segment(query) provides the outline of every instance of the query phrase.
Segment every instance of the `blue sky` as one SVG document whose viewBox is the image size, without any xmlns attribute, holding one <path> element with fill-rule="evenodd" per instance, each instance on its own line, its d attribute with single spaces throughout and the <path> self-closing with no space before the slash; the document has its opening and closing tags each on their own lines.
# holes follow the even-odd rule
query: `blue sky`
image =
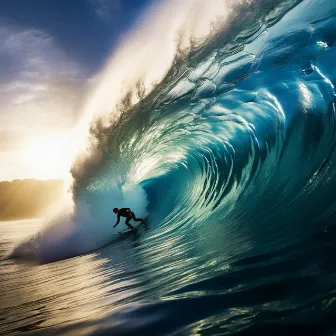
<svg viewBox="0 0 336 336">
<path fill-rule="evenodd" d="M 19 165 L 18 153 L 29 138 L 50 132 L 69 131 L 79 118 L 91 81 L 103 66 L 124 34 L 139 20 L 142 12 L 156 0 L 0 0 L 0 154 L 2 161 L 7 163 L 6 171 Z M 5 178 L 0 168 L 0 180 Z"/>
<path fill-rule="evenodd" d="M 33 28 L 41 31 L 53 37 L 58 43 L 60 48 L 64 49 L 70 55 L 80 62 L 90 71 L 96 71 L 99 67 L 118 40 L 121 34 L 133 24 L 139 14 L 151 1 L 146 0 L 42 0 L 1 0 L 0 5 L 0 19 L 2 24 L 12 25 L 20 29 L 29 29 Z"/>
<path fill-rule="evenodd" d="M 124 33 L 134 24 L 142 11 L 150 4 L 150 0 L 35 0 L 0 0 L 0 75 L 0 132 L 21 132 L 26 128 L 29 132 L 36 128 L 53 127 L 49 121 L 57 102 L 57 96 L 62 97 L 63 112 L 59 117 L 59 122 L 52 123 L 60 128 L 71 127 L 77 116 L 75 111 L 69 112 L 76 106 L 80 107 L 80 99 L 85 89 L 85 83 L 99 71 Z"/>
</svg>

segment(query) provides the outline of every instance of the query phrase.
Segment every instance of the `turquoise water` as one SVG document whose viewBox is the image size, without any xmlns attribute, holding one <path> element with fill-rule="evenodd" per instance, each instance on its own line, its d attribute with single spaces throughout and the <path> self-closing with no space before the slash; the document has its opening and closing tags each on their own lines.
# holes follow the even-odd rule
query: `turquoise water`
<svg viewBox="0 0 336 336">
<path fill-rule="evenodd" d="M 334 245 L 335 239 L 335 161 L 336 3 L 330 0 L 302 1 L 259 1 L 236 3 L 233 14 L 222 24 L 216 24 L 204 40 L 191 40 L 188 49 L 176 48 L 174 60 L 161 80 L 150 86 L 144 80 L 145 70 L 121 96 L 119 103 L 114 105 L 103 99 L 94 99 L 89 108 L 104 111 L 91 120 L 87 152 L 72 164 L 72 210 L 65 207 L 33 229 L 35 222 L 2 223 L 0 247 L 7 258 L 1 265 L 4 298 L 1 310 L 1 329 L 19 333 L 30 330 L 32 334 L 155 335 L 178 334 L 182 335 L 251 334 L 330 334 L 334 333 L 335 289 Z M 112 226 L 116 221 L 111 209 L 115 207 L 132 207 L 138 217 L 148 216 L 148 223 L 129 235 L 118 235 Z M 112 79 L 119 78 L 114 71 L 106 71 L 99 88 L 110 96 Z M 130 53 L 126 59 L 137 60 L 137 53 Z"/>
</svg>

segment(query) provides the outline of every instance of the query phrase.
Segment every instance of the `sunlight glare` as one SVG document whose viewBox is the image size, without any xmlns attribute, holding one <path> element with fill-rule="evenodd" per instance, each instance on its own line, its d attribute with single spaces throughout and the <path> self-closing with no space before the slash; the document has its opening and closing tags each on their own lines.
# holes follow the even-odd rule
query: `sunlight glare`
<svg viewBox="0 0 336 336">
<path fill-rule="evenodd" d="M 71 150 L 69 144 L 69 135 L 65 134 L 48 134 L 36 138 L 27 143 L 24 153 L 25 159 L 27 163 L 35 173 L 37 179 L 63 179 L 68 174 L 71 157 Z"/>
</svg>

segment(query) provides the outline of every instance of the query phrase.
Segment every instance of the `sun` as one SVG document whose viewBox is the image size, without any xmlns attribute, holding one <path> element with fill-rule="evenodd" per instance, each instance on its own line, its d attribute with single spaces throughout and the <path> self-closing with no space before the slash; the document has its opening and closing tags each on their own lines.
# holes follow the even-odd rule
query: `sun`
<svg viewBox="0 0 336 336">
<path fill-rule="evenodd" d="M 39 179 L 64 179 L 69 171 L 71 156 L 70 136 L 64 134 L 50 134 L 46 135 L 40 136 L 28 142 L 25 147 L 24 154 L 27 170 L 32 171 L 35 177 Z"/>
</svg>

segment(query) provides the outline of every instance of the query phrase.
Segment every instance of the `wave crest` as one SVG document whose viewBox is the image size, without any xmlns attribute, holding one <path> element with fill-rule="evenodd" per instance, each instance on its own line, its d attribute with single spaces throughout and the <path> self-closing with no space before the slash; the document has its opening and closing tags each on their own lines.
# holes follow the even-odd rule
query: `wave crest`
<svg viewBox="0 0 336 336">
<path fill-rule="evenodd" d="M 330 196 L 334 179 L 333 171 L 335 142 L 335 88 L 336 73 L 331 65 L 335 55 L 335 33 L 333 21 L 329 20 L 332 4 L 319 10 L 318 19 L 315 14 L 317 5 L 311 4 L 308 11 L 304 2 L 293 8 L 297 1 L 268 2 L 264 1 L 227 2 L 220 19 L 213 7 L 205 16 L 202 27 L 209 27 L 207 34 L 198 31 L 195 22 L 203 12 L 204 4 L 187 2 L 184 6 L 188 9 L 176 19 L 168 19 L 157 13 L 160 29 L 151 35 L 138 56 L 133 56 L 145 39 L 137 34 L 128 39 L 112 59 L 102 74 L 98 88 L 88 106 L 83 119 L 84 129 L 90 124 L 87 149 L 77 159 L 72 166 L 74 211 L 66 220 L 75 226 L 70 235 L 60 237 L 57 244 L 79 238 L 78 249 L 70 247 L 67 256 L 82 253 L 97 247 L 109 239 L 110 225 L 110 209 L 122 203 L 133 208 L 142 215 L 149 211 L 154 223 L 153 229 L 167 234 L 179 228 L 182 233 L 196 225 L 223 225 L 228 232 L 235 232 L 249 240 L 263 232 L 268 233 L 270 243 L 290 234 L 294 237 L 300 234 L 300 226 L 283 229 L 284 217 L 292 224 L 307 221 L 313 226 L 314 220 L 331 211 L 334 202 Z M 315 202 L 322 197 L 325 204 L 319 208 L 307 209 L 307 203 Z M 131 185 L 130 195 L 124 198 L 122 189 Z M 170 24 L 165 33 L 163 24 L 167 20 Z M 155 49 L 163 45 L 169 49 L 162 50 Z M 55 237 L 52 230 L 47 236 Z M 118 69 L 125 58 L 125 65 Z"/>
</svg>

